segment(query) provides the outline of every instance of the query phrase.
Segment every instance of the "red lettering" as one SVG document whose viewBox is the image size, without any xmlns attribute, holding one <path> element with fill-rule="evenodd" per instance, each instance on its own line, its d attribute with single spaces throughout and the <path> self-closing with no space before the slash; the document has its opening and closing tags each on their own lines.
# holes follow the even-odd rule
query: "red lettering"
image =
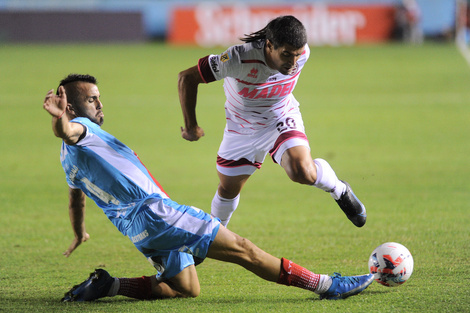
<svg viewBox="0 0 470 313">
<path fill-rule="evenodd" d="M 257 99 L 264 98 L 262 99 L 271 98 L 275 96 L 284 97 L 291 93 L 295 85 L 295 81 L 282 85 L 275 85 L 270 88 L 265 88 L 261 90 L 255 88 L 250 91 L 250 89 L 246 87 L 237 93 L 242 97 L 253 99 Z"/>
<path fill-rule="evenodd" d="M 266 99 L 268 94 L 268 90 L 270 89 L 267 88 L 265 88 L 260 91 L 262 92 L 258 92 L 260 93 L 254 98 L 257 99 L 262 98 Z"/>
<path fill-rule="evenodd" d="M 255 87 L 250 93 L 249 88 L 243 88 L 242 90 L 238 92 L 239 95 L 243 97 L 250 98 L 254 98 L 258 91 Z"/>
<path fill-rule="evenodd" d="M 273 96 L 278 95 L 280 94 L 282 89 L 282 85 L 276 85 L 274 86 L 273 86 L 270 93 L 269 94 L 268 98 L 272 98 Z"/>
<path fill-rule="evenodd" d="M 287 95 L 292 92 L 292 91 L 294 87 L 295 81 L 291 81 L 293 82 L 283 85 L 283 88 L 279 96 L 282 97 L 286 96 Z"/>
</svg>

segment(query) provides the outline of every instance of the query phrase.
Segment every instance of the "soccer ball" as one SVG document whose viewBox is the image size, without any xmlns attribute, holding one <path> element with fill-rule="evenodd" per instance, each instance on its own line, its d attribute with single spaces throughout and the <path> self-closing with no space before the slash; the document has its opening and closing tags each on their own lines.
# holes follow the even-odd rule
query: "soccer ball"
<svg viewBox="0 0 470 313">
<path fill-rule="evenodd" d="M 374 275 L 375 280 L 379 283 L 385 286 L 392 287 L 398 286 L 406 282 L 410 277 L 413 271 L 413 266 L 414 264 L 412 255 L 406 247 L 398 243 L 392 242 L 388 242 L 376 247 L 370 256 L 368 264 L 370 273 Z"/>
</svg>

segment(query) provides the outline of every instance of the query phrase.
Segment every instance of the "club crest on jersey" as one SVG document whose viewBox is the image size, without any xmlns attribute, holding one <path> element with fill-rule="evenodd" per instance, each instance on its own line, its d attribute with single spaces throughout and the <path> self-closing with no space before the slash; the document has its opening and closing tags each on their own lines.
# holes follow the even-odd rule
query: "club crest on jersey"
<svg viewBox="0 0 470 313">
<path fill-rule="evenodd" d="M 225 62 L 229 60 L 230 60 L 230 55 L 227 53 L 225 53 L 221 55 L 220 60 L 223 64 Z"/>
<path fill-rule="evenodd" d="M 250 72 L 247 76 L 253 78 L 257 78 L 258 70 L 256 68 L 252 68 Z"/>
</svg>

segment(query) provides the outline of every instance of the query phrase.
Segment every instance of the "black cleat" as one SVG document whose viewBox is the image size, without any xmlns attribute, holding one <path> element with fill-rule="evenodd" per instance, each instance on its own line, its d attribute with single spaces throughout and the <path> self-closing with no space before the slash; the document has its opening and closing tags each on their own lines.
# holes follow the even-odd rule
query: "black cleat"
<svg viewBox="0 0 470 313">
<path fill-rule="evenodd" d="M 91 272 L 90 277 L 80 284 L 75 286 L 67 292 L 61 300 L 63 302 L 74 302 L 91 301 L 95 300 L 99 298 L 106 297 L 114 281 L 114 278 L 110 276 L 108 272 L 102 269 L 96 269 L 92 274 Z"/>
<path fill-rule="evenodd" d="M 365 207 L 355 195 L 352 190 L 350 186 L 346 181 L 342 181 L 346 186 L 346 191 L 341 195 L 340 199 L 336 201 L 348 218 L 354 225 L 358 227 L 362 227 L 366 222 L 366 218 L 367 216 Z"/>
</svg>

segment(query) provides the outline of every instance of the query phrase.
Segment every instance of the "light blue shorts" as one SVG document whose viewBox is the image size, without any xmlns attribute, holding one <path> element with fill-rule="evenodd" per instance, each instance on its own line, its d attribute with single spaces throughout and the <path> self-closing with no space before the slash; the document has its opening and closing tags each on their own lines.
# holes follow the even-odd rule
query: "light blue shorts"
<svg viewBox="0 0 470 313">
<path fill-rule="evenodd" d="M 198 208 L 178 204 L 170 199 L 152 198 L 145 201 L 140 211 L 135 217 L 127 231 L 127 235 L 138 249 L 145 255 L 158 271 L 160 280 L 165 280 L 175 276 L 188 266 L 194 264 L 193 256 L 201 260 L 205 258 L 210 245 L 213 241 L 218 231 L 220 224 L 220 220 L 212 217 Z"/>
</svg>

